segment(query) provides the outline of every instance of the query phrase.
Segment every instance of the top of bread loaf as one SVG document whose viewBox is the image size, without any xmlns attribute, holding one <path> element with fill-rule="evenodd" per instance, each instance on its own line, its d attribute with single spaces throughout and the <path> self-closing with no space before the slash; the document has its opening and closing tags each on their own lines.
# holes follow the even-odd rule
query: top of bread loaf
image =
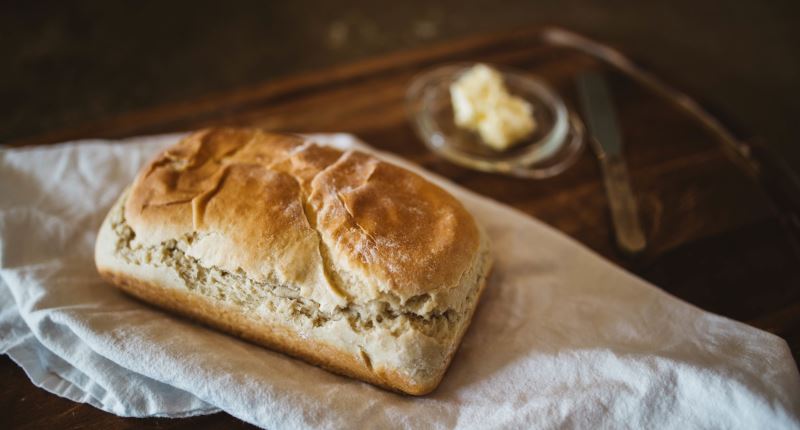
<svg viewBox="0 0 800 430">
<path fill-rule="evenodd" d="M 342 151 L 309 143 L 298 137 L 266 133 L 253 129 L 215 129 L 196 132 L 157 156 L 136 178 L 124 207 L 124 215 L 138 242 L 147 246 L 180 239 L 186 253 L 206 266 L 242 274 L 256 281 L 291 286 L 329 311 L 352 303 L 367 304 L 380 301 L 425 315 L 452 308 L 475 282 L 464 275 L 476 263 L 483 238 L 473 218 L 453 196 L 417 175 L 359 151 Z"/>
</svg>

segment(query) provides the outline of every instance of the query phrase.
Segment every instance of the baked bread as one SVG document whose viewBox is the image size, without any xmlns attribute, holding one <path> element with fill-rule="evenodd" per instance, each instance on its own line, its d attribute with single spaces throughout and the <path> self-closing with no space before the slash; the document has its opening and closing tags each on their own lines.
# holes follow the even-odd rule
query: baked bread
<svg viewBox="0 0 800 430">
<path fill-rule="evenodd" d="M 222 330 L 337 372 L 394 390 L 419 396 L 437 387 L 471 319 L 490 268 L 487 237 L 455 197 L 415 174 L 357 151 L 344 152 L 304 141 L 298 137 L 266 133 L 252 129 L 211 129 L 192 134 L 159 155 L 145 167 L 112 208 L 99 231 L 95 257 L 98 270 L 105 279 L 136 297 L 198 320 Z"/>
</svg>

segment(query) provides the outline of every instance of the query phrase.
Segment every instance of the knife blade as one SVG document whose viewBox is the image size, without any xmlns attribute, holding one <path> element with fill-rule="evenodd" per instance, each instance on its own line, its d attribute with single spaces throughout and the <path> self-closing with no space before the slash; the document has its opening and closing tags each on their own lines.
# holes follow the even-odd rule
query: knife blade
<svg viewBox="0 0 800 430">
<path fill-rule="evenodd" d="M 589 141 L 600 163 L 613 224 L 617 243 L 621 250 L 629 254 L 640 253 L 646 246 L 646 240 L 640 223 L 637 203 L 634 197 L 623 153 L 623 144 L 610 92 L 603 75 L 595 72 L 588 72 L 579 76 L 577 82 L 579 95 L 589 131 Z"/>
</svg>

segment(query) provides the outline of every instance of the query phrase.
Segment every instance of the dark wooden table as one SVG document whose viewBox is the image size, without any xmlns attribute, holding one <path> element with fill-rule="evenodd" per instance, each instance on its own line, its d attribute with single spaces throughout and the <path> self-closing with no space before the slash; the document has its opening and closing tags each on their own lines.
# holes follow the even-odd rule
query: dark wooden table
<svg viewBox="0 0 800 430">
<path fill-rule="evenodd" d="M 124 115 L 11 143 L 15 146 L 42 144 L 87 137 L 117 138 L 143 134 L 192 129 L 210 125 L 251 125 L 271 130 L 301 132 L 352 132 L 375 147 L 398 154 L 479 193 L 515 207 L 572 236 L 600 254 L 676 296 L 702 308 L 768 330 L 787 340 L 796 359 L 800 350 L 800 215 L 800 189 L 781 172 L 779 160 L 770 160 L 756 143 L 747 143 L 748 134 L 738 129 L 734 141 L 725 139 L 657 91 L 600 58 L 574 47 L 551 42 L 552 30 L 531 29 L 469 38 L 294 77 L 184 103 Z M 467 170 L 447 163 L 428 152 L 409 126 L 404 103 L 404 93 L 413 75 L 439 64 L 462 61 L 481 61 L 511 66 L 537 75 L 550 83 L 575 107 L 574 76 L 585 70 L 604 70 L 609 77 L 618 108 L 633 185 L 639 202 L 649 244 L 647 251 L 635 259 L 624 257 L 616 248 L 598 164 L 588 150 L 565 174 L 544 181 L 524 180 Z M 6 357 L 0 358 L 0 376 L 5 382 L 0 390 L 4 427 L 21 428 L 207 428 L 247 426 L 226 414 L 186 419 L 124 419 L 55 396 L 34 387 L 16 365 Z"/>
</svg>

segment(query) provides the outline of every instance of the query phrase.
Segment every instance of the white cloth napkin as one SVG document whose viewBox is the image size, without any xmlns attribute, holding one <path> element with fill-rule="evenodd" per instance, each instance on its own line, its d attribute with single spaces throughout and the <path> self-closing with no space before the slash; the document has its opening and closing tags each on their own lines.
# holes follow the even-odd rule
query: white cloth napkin
<svg viewBox="0 0 800 430">
<path fill-rule="evenodd" d="M 178 138 L 174 135 L 117 142 L 86 141 L 39 148 L 0 151 L 0 349 L 23 368 L 33 383 L 59 395 L 123 416 L 187 416 L 223 410 L 247 422 L 269 428 L 501 428 L 800 428 L 800 377 L 786 343 L 776 336 L 696 308 L 619 269 L 571 239 L 532 218 L 427 173 L 420 172 L 457 196 L 488 230 L 494 246 L 495 269 L 471 327 L 439 390 L 423 398 L 396 395 L 328 372 L 194 324 L 133 300 L 100 280 L 93 266 L 93 245 L 96 232 L 110 205 L 146 160 Z M 367 148 L 350 135 L 318 135 L 314 139 L 334 146 Z M 380 154 L 391 161 L 421 171 L 391 155 Z"/>
</svg>

